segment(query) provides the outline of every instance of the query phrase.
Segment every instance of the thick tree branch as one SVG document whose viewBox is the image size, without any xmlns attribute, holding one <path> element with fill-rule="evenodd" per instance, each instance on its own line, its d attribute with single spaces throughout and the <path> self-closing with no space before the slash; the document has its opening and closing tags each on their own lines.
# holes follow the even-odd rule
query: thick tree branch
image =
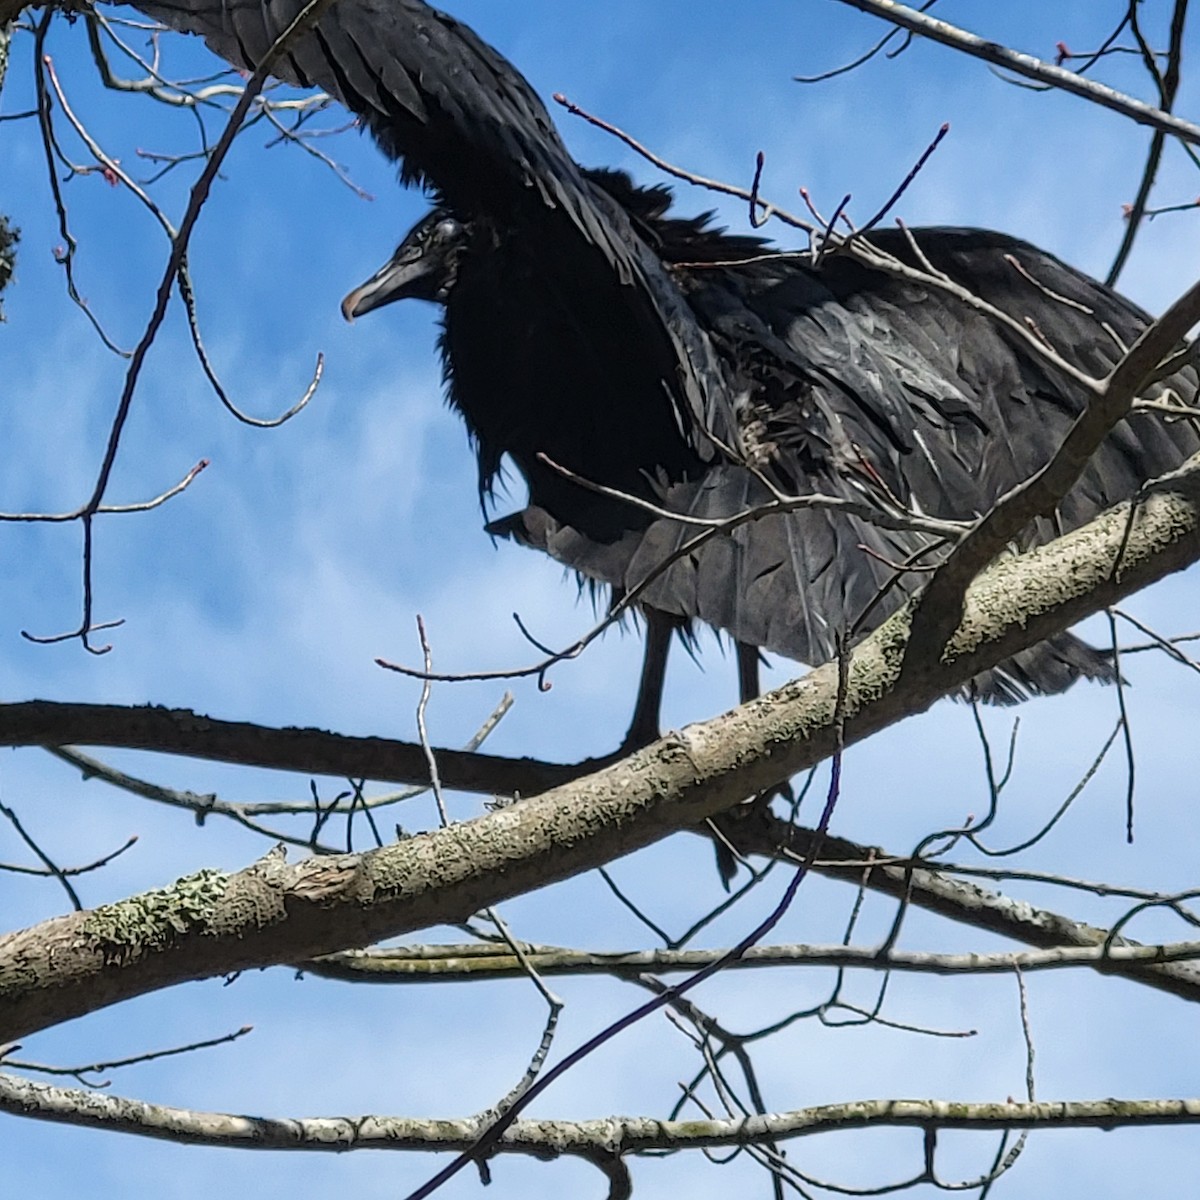
<svg viewBox="0 0 1200 1200">
<path fill-rule="evenodd" d="M 898 611 L 848 658 L 844 703 L 839 705 L 838 665 L 832 663 L 731 713 L 687 728 L 587 778 L 484 816 L 361 855 L 327 856 L 288 866 L 278 852 L 236 875 L 204 871 L 169 888 L 97 910 L 62 917 L 0 939 L 0 1041 L 175 983 L 317 956 L 442 923 L 459 922 L 485 906 L 587 870 L 689 826 L 779 782 L 929 704 L 994 663 L 1200 557 L 1200 476 L 1192 459 L 1186 468 L 1058 541 L 994 565 L 969 588 L 962 622 L 940 659 L 900 677 L 910 630 L 911 606 Z"/>
<path fill-rule="evenodd" d="M 957 878 L 927 863 L 912 863 L 902 856 L 826 834 L 820 845 L 820 858 L 811 865 L 815 871 L 934 912 L 950 919 L 1039 947 L 1093 947 L 1106 941 L 1110 932 Z M 723 836 L 740 854 L 779 858 L 793 863 L 804 860 L 810 852 L 815 832 L 779 818 L 761 806 L 739 806 L 717 817 Z M 209 795 L 171 792 L 169 798 L 202 818 L 209 812 L 231 816 L 258 833 L 309 849 L 317 849 L 310 839 L 270 832 L 249 818 L 260 813 L 313 812 L 312 807 L 289 802 L 234 804 Z M 1128 963 L 1121 973 L 1153 987 L 1192 1001 L 1200 1000 L 1200 968 L 1186 963 L 1146 963 Z M 80 766 L 88 777 L 98 770 L 106 782 L 158 800 L 166 790 L 111 768 L 73 750 L 51 750 L 74 765 Z M 377 960 L 354 957 L 331 964 L 327 958 L 308 968 L 325 976 L 345 971 L 354 976 L 377 968 Z M 522 794 L 534 795 L 536 787 L 520 787 Z M 539 764 L 529 763 L 530 772 L 536 772 Z M 575 768 L 581 776 L 588 771 L 582 766 Z M 494 959 L 486 971 L 497 969 Z M 526 765 L 513 763 L 514 771 Z M 1096 969 L 1106 969 L 1102 959 Z"/>
<path fill-rule="evenodd" d="M 276 729 L 250 723 L 219 720 L 188 710 L 149 706 L 73 704 L 46 701 L 0 704 L 0 746 L 55 746 L 82 745 L 142 749 L 200 759 L 309 774 L 428 786 L 428 763 L 421 745 L 374 737 L 351 737 L 313 728 Z M 596 769 L 597 763 L 557 764 L 528 759 L 515 759 L 450 749 L 436 750 L 441 783 L 448 789 L 485 794 L 532 795 L 569 782 Z"/>
</svg>

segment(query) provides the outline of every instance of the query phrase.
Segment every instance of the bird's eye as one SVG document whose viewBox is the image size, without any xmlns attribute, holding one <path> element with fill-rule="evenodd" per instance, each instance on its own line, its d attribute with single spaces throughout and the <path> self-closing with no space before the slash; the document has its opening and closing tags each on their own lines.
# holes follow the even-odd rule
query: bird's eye
<svg viewBox="0 0 1200 1200">
<path fill-rule="evenodd" d="M 460 227 L 458 222 L 451 218 L 440 221 L 435 230 L 439 236 L 445 238 L 450 238 L 456 236 L 459 231 Z"/>
</svg>

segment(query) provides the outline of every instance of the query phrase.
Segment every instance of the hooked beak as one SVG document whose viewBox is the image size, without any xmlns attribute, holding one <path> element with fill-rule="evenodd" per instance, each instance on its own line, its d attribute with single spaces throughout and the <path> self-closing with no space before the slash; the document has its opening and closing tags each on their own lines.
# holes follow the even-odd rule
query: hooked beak
<svg viewBox="0 0 1200 1200">
<path fill-rule="evenodd" d="M 427 279 L 433 273 L 429 262 L 421 256 L 396 255 L 368 280 L 347 294 L 341 305 L 342 315 L 349 322 L 362 315 L 396 301 L 407 298 L 431 299 Z"/>
</svg>

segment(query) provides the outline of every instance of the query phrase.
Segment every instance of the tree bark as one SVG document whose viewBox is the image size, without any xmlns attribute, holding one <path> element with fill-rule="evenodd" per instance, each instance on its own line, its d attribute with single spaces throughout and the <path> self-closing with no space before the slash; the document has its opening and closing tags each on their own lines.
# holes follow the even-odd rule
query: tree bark
<svg viewBox="0 0 1200 1200">
<path fill-rule="evenodd" d="M 1004 658 L 1200 557 L 1200 455 L 1185 468 L 1064 538 L 993 566 L 968 589 L 962 622 L 940 656 L 908 653 L 913 604 L 899 611 L 850 654 L 844 668 L 833 662 L 733 712 L 674 733 L 626 760 L 572 783 L 472 820 L 360 855 L 326 856 L 288 865 L 280 848 L 238 874 L 203 871 L 170 887 L 88 912 L 73 914 L 0 938 L 0 1043 L 169 984 L 300 960 L 438 924 L 460 922 L 483 907 L 595 867 L 696 823 L 917 711 Z"/>
</svg>

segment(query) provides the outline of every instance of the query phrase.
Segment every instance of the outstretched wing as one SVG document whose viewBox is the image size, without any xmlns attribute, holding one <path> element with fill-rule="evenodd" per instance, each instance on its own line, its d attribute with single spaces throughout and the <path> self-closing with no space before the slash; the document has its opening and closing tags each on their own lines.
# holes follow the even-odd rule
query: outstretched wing
<svg viewBox="0 0 1200 1200">
<path fill-rule="evenodd" d="M 666 403 L 673 404 L 679 432 L 707 457 L 699 416 L 719 405 L 720 375 L 705 337 L 656 254 L 638 237 L 621 205 L 587 180 L 566 150 L 542 102 L 518 70 L 464 24 L 418 0 L 337 0 L 311 29 L 295 38 L 272 70 L 280 79 L 301 87 L 319 86 L 361 117 L 384 152 L 401 163 L 401 177 L 430 184 L 462 219 L 484 217 L 503 230 L 509 255 L 524 253 L 551 298 L 586 289 L 607 299 L 614 318 L 613 350 L 634 337 Z M 239 68 L 253 69 L 305 6 L 302 0 L 132 0 L 139 9 L 174 29 L 201 35 L 217 54 Z"/>
</svg>

